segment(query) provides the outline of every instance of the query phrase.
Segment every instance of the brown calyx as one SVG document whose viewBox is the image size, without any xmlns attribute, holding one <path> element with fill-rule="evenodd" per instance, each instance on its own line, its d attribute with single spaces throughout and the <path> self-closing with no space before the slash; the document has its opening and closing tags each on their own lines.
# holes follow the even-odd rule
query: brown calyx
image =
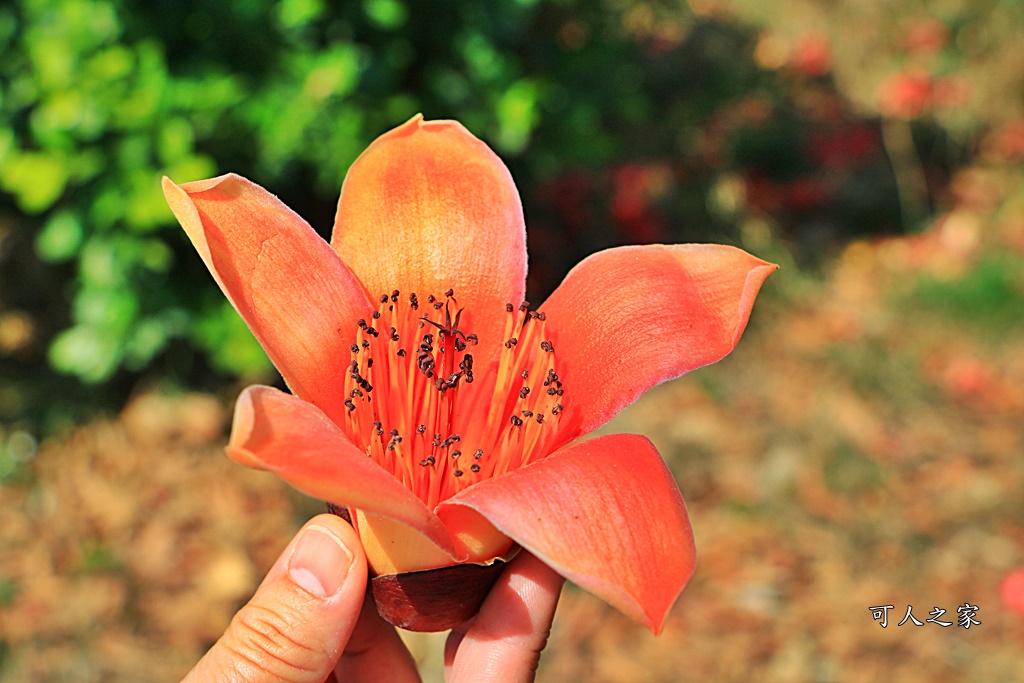
<svg viewBox="0 0 1024 683">
<path fill-rule="evenodd" d="M 373 600 L 381 617 L 391 624 L 410 631 L 433 632 L 447 630 L 465 622 L 477 614 L 484 600 L 506 566 L 506 562 L 497 560 L 488 565 L 464 564 L 432 569 L 371 577 L 367 592 Z M 352 523 L 347 508 L 327 503 L 328 511 Z"/>
</svg>

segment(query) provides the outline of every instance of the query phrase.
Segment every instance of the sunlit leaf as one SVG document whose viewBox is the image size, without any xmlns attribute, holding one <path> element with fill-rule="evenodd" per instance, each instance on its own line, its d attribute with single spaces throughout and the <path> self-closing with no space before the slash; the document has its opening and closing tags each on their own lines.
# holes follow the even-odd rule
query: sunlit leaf
<svg viewBox="0 0 1024 683">
<path fill-rule="evenodd" d="M 35 243 L 36 252 L 46 261 L 61 261 L 69 259 L 76 254 L 83 240 L 83 227 L 77 214 L 69 211 L 62 211 L 49 219 L 37 237 Z"/>
<path fill-rule="evenodd" d="M 368 17 L 382 28 L 391 29 L 397 29 L 404 24 L 407 18 L 407 11 L 403 3 L 399 0 L 364 0 L 363 7 Z"/>
<path fill-rule="evenodd" d="M 122 351 L 119 341 L 112 338 L 102 330 L 84 325 L 78 325 L 63 331 L 56 337 L 49 350 L 49 359 L 52 366 L 62 372 L 76 375 L 86 382 L 100 382 L 108 378 L 116 369 L 122 357 Z"/>
<path fill-rule="evenodd" d="M 304 26 L 322 15 L 324 8 L 323 0 L 283 0 L 278 6 L 278 19 L 284 28 L 294 28 Z"/>
<path fill-rule="evenodd" d="M 63 158 L 55 154 L 40 152 L 30 152 L 10 155 L 0 170 L 0 187 L 14 195 L 20 208 L 27 213 L 39 213 L 50 207 L 63 192 L 68 178 L 67 167 Z"/>
</svg>

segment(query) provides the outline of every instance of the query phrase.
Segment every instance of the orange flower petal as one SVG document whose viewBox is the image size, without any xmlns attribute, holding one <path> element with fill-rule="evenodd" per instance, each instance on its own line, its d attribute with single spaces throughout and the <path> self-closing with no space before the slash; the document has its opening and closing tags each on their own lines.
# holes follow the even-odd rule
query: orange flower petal
<svg viewBox="0 0 1024 683">
<path fill-rule="evenodd" d="M 253 386 L 246 389 L 237 400 L 231 436 L 225 451 L 233 460 L 250 467 L 271 471 L 304 493 L 320 499 L 397 521 L 426 538 L 415 539 L 424 543 L 429 541 L 456 562 L 463 559 L 455 550 L 453 539 L 438 517 L 396 479 L 354 446 L 323 412 L 299 398 L 270 387 Z"/>
<path fill-rule="evenodd" d="M 465 307 L 461 328 L 476 333 L 480 340 L 479 360 L 497 357 L 502 341 L 506 303 L 520 304 L 524 296 L 526 269 L 525 225 L 519 196 L 510 174 L 499 158 L 460 124 L 453 121 L 425 121 L 419 116 L 380 137 L 354 162 L 344 181 L 332 239 L 332 246 L 374 297 L 398 289 L 405 296 L 414 291 L 422 301 L 430 294 L 440 297 L 451 287 L 460 307 Z"/>
<path fill-rule="evenodd" d="M 336 418 L 342 414 L 343 386 L 349 354 L 346 339 L 354 335 L 357 318 L 368 315 L 371 306 L 359 282 L 331 249 L 308 224 L 270 193 L 240 176 L 232 174 L 178 186 L 165 177 L 162 186 L 169 205 L 223 291 L 237 309 L 294 392 Z"/>
<path fill-rule="evenodd" d="M 559 443 L 565 443 L 600 426 L 650 387 L 721 359 L 735 347 L 745 327 L 760 284 L 777 268 L 734 247 L 715 245 L 652 245 L 615 248 L 596 253 L 576 266 L 540 309 L 546 314 L 549 333 L 568 399 L 561 423 Z"/>
<path fill-rule="evenodd" d="M 658 634 L 668 611 L 692 573 L 695 560 L 693 537 L 684 503 L 673 478 L 650 441 L 638 435 L 608 435 L 582 442 L 526 467 L 470 487 L 438 506 L 438 514 L 449 528 L 458 528 L 465 515 L 480 515 L 562 575 L 626 613 Z"/>
</svg>

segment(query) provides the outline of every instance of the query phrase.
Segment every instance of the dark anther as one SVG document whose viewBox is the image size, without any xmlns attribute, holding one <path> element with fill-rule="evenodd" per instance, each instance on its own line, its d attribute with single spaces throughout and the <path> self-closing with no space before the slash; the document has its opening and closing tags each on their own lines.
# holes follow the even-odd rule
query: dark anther
<svg viewBox="0 0 1024 683">
<path fill-rule="evenodd" d="M 371 368 L 373 365 L 373 359 L 372 357 L 367 359 L 367 368 Z"/>
<path fill-rule="evenodd" d="M 455 342 L 455 347 L 458 352 L 464 351 L 467 347 L 466 343 L 462 342 L 461 340 L 456 337 Z"/>
<path fill-rule="evenodd" d="M 392 303 L 397 302 L 400 293 L 398 289 L 392 291 L 391 298 Z"/>
<path fill-rule="evenodd" d="M 410 305 L 413 310 L 418 310 L 418 299 L 416 293 L 410 293 Z"/>
<path fill-rule="evenodd" d="M 440 436 L 440 434 L 434 434 L 433 437 L 432 442 L 432 446 L 435 447 L 440 447 L 442 442 Z"/>
<path fill-rule="evenodd" d="M 473 457 L 478 460 L 482 457 L 483 453 L 483 449 L 479 449 L 474 453 Z"/>
<path fill-rule="evenodd" d="M 451 455 L 452 459 L 456 459 L 461 455 L 461 451 L 456 449 L 451 452 Z"/>
<path fill-rule="evenodd" d="M 359 349 L 359 348 L 356 344 L 352 344 L 350 347 L 350 351 L 353 353 L 358 353 Z"/>
<path fill-rule="evenodd" d="M 381 315 L 379 311 L 374 311 L 372 314 L 372 318 L 377 319 L 378 319 L 382 316 Z"/>
<path fill-rule="evenodd" d="M 459 477 L 463 476 L 463 471 L 459 469 L 457 469 L 453 471 L 454 476 Z"/>
<path fill-rule="evenodd" d="M 529 378 L 529 373 L 528 369 L 524 369 L 522 373 L 521 374 L 521 378 L 525 380 Z"/>
<path fill-rule="evenodd" d="M 514 311 L 514 305 L 510 303 L 506 303 L 506 311 L 510 313 Z"/>
<path fill-rule="evenodd" d="M 474 345 L 478 343 L 478 338 L 476 334 L 475 333 L 471 333 L 468 335 L 466 335 L 466 341 L 474 344 Z"/>
<path fill-rule="evenodd" d="M 396 354 L 400 357 L 406 357 L 406 350 L 404 349 L 399 349 Z"/>
<path fill-rule="evenodd" d="M 355 410 L 355 406 L 351 398 L 345 400 L 344 404 L 349 411 L 351 411 Z"/>
<path fill-rule="evenodd" d="M 437 300 L 436 299 L 433 294 L 429 295 L 428 294 L 427 301 L 429 303 L 433 303 Z"/>
<path fill-rule="evenodd" d="M 449 289 L 445 291 L 444 295 L 449 298 L 453 297 L 454 293 L 454 289 L 450 288 Z"/>
<path fill-rule="evenodd" d="M 382 294 L 379 299 L 380 303 L 385 303 L 387 302 L 389 298 L 387 294 Z"/>
<path fill-rule="evenodd" d="M 539 412 L 536 416 L 536 420 L 538 424 L 543 424 L 544 420 L 544 414 Z"/>
<path fill-rule="evenodd" d="M 564 407 L 560 404 L 556 404 L 552 410 L 552 414 L 555 415 L 559 414 L 563 409 Z"/>
<path fill-rule="evenodd" d="M 524 399 L 528 396 L 530 392 L 530 388 L 525 386 L 520 389 L 519 395 L 520 399 Z"/>
<path fill-rule="evenodd" d="M 393 341 L 399 341 L 399 336 L 395 327 L 392 326 L 390 329 L 390 339 Z"/>
<path fill-rule="evenodd" d="M 533 412 L 529 409 L 525 409 L 521 411 L 521 412 L 524 417 L 529 418 L 533 416 Z"/>
<path fill-rule="evenodd" d="M 475 463 L 471 465 L 471 471 L 475 473 L 479 472 L 481 468 L 478 464 Z"/>
<path fill-rule="evenodd" d="M 520 312 L 525 311 L 529 309 L 530 304 L 528 301 L 524 301 L 520 304 L 519 308 Z"/>
<path fill-rule="evenodd" d="M 523 420 L 515 415 L 510 416 L 510 423 L 517 427 L 521 427 L 523 424 Z"/>
<path fill-rule="evenodd" d="M 442 303 L 438 301 L 433 304 L 433 308 L 436 310 L 440 310 L 443 306 L 443 304 Z"/>
<path fill-rule="evenodd" d="M 367 348 L 370 346 L 370 342 L 367 340 L 363 340 L 361 343 L 362 348 Z"/>
<path fill-rule="evenodd" d="M 428 459 L 422 459 L 419 461 L 419 465 L 422 466 L 426 466 L 429 464 L 427 460 Z"/>
<path fill-rule="evenodd" d="M 399 434 L 398 430 L 393 428 L 393 429 L 390 430 L 389 434 L 393 437 L 398 436 Z"/>
<path fill-rule="evenodd" d="M 542 341 L 540 344 L 541 348 L 546 352 L 550 353 L 553 352 L 553 344 L 549 341 Z"/>
<path fill-rule="evenodd" d="M 421 424 L 417 427 L 417 431 L 420 435 L 424 433 L 426 429 L 426 425 L 425 424 Z"/>
<path fill-rule="evenodd" d="M 537 320 L 544 321 L 546 320 L 546 315 L 544 312 L 538 311 L 535 313 L 535 317 Z"/>
<path fill-rule="evenodd" d="M 350 371 L 355 373 L 358 369 L 358 363 L 356 360 L 352 360 L 350 364 Z"/>
<path fill-rule="evenodd" d="M 426 458 L 427 460 L 430 464 L 435 464 L 436 460 L 435 456 L 431 455 Z"/>
<path fill-rule="evenodd" d="M 505 344 L 504 344 L 506 348 L 510 349 L 516 345 L 518 341 L 517 338 L 513 337 L 506 340 Z"/>
<path fill-rule="evenodd" d="M 357 326 L 361 329 L 365 330 L 367 326 L 365 319 L 359 319 L 357 322 Z"/>
</svg>

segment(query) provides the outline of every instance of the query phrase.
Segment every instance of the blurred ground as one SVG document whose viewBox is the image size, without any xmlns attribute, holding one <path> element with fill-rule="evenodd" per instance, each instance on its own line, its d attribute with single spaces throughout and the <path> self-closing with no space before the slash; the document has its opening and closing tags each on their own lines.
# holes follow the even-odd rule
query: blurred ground
<svg viewBox="0 0 1024 683">
<path fill-rule="evenodd" d="M 570 586 L 563 596 L 539 681 L 845 681 L 1024 680 L 1024 617 L 1002 607 L 997 590 L 1004 573 L 1024 563 L 1023 459 L 1024 355 L 1022 284 L 1024 257 L 1024 195 L 1019 175 L 978 166 L 954 178 L 955 207 L 919 236 L 851 244 L 823 274 L 810 275 L 789 264 L 773 277 L 740 348 L 724 362 L 653 390 L 605 429 L 649 434 L 669 462 L 689 503 L 698 545 L 698 569 L 658 639 L 599 601 Z M 134 399 L 117 419 L 90 423 L 34 448 L 23 433 L 3 434 L 6 457 L 21 453 L 0 486 L 0 681 L 174 681 L 210 646 L 305 516 L 319 510 L 272 478 L 235 466 L 220 454 L 229 410 L 223 401 L 201 394 L 169 396 L 149 392 Z M 442 636 L 409 637 L 430 678 L 437 676 Z M 918 621 L 940 606 L 953 626 L 898 624 L 910 604 Z M 958 627 L 956 608 L 966 603 L 977 606 L 978 626 Z M 871 606 L 890 604 L 887 629 L 872 619 Z M 753 251 L 771 256 L 770 238 Z"/>
</svg>

